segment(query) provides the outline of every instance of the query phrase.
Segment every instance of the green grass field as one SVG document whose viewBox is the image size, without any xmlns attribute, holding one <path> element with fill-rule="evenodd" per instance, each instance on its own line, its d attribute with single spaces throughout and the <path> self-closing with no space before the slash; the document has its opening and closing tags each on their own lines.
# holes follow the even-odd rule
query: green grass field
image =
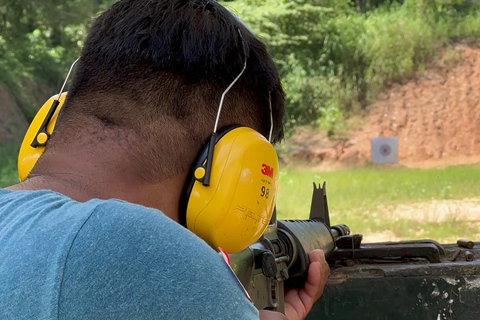
<svg viewBox="0 0 480 320">
<path fill-rule="evenodd" d="M 430 238 L 442 242 L 452 242 L 460 238 L 467 238 L 480 241 L 480 164 L 475 165 L 450 167 L 443 169 L 418 169 L 369 167 L 330 172 L 318 172 L 311 169 L 294 169 L 281 171 L 277 208 L 279 219 L 304 219 L 308 218 L 313 187 L 312 182 L 326 181 L 331 224 L 343 223 L 347 224 L 354 233 L 361 233 L 368 237 L 374 234 L 386 234 L 395 239 L 409 239 Z M 469 208 L 478 214 L 472 214 L 465 218 L 463 203 L 469 203 Z"/>
</svg>

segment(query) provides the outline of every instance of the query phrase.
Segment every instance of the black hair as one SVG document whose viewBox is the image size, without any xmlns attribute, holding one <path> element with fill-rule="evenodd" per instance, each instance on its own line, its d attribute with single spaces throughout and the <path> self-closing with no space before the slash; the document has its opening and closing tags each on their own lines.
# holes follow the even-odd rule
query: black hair
<svg viewBox="0 0 480 320">
<path fill-rule="evenodd" d="M 279 141 L 283 136 L 284 95 L 277 70 L 263 43 L 252 34 L 239 19 L 215 1 L 209 0 L 122 0 L 113 5 L 96 19 L 85 41 L 59 125 L 61 129 L 63 118 L 80 114 L 97 117 L 105 124 L 131 128 L 145 126 L 163 117 L 170 117 L 186 128 L 196 127 L 192 123 L 203 126 L 202 131 L 212 128 L 221 94 L 240 72 L 246 58 L 248 67 L 226 97 L 225 106 L 221 115 L 221 123 L 228 125 L 234 123 L 250 126 L 268 136 L 270 125 L 269 94 L 271 98 L 274 123 L 273 142 Z"/>
</svg>

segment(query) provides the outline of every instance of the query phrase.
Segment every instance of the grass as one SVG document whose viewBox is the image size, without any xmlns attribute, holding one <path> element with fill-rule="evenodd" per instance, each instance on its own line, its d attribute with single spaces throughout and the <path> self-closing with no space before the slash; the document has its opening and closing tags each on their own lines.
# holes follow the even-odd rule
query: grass
<svg viewBox="0 0 480 320">
<path fill-rule="evenodd" d="M 307 219 L 309 214 L 312 190 L 312 182 L 326 181 L 331 224 L 346 223 L 354 233 L 361 233 L 367 236 L 371 234 L 386 233 L 395 238 L 415 239 L 422 238 L 431 238 L 441 242 L 450 242 L 462 237 L 470 238 L 473 236 L 480 237 L 480 219 L 471 221 L 463 221 L 459 219 L 460 214 L 454 206 L 446 219 L 435 219 L 437 212 L 436 206 L 439 200 L 479 199 L 478 203 L 480 207 L 479 191 L 480 181 L 480 165 L 450 167 L 443 169 L 418 169 L 370 167 L 332 172 L 317 172 L 310 169 L 301 169 L 285 170 L 280 173 L 280 184 L 277 205 L 279 219 Z M 428 211 L 422 216 L 406 217 L 398 211 L 399 206 L 407 204 L 428 205 L 424 206 Z"/>
</svg>

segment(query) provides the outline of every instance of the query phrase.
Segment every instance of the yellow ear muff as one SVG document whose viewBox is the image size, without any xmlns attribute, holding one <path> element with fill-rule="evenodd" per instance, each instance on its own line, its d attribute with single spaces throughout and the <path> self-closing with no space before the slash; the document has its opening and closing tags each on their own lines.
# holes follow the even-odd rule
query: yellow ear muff
<svg viewBox="0 0 480 320">
<path fill-rule="evenodd" d="M 190 230 L 196 234 L 214 248 L 222 247 L 229 253 L 236 253 L 246 248 L 259 239 L 267 227 L 273 213 L 278 185 L 278 159 L 274 148 L 263 136 L 254 130 L 246 127 L 237 127 L 220 136 L 215 146 L 211 173 L 210 186 L 205 186 L 199 181 L 204 175 L 203 167 L 206 160 L 208 146 L 202 151 L 192 169 L 190 180 L 187 182 L 181 206 L 180 221 Z"/>
<path fill-rule="evenodd" d="M 37 113 L 30 125 L 25 135 L 19 152 L 18 163 L 18 170 L 20 181 L 24 181 L 27 177 L 42 153 L 49 138 L 53 131 L 60 110 L 65 100 L 67 94 L 66 92 L 61 94 L 57 102 L 58 95 L 53 96 L 48 100 L 44 104 Z M 53 114 L 46 124 L 43 131 L 42 127 L 50 111 L 52 109 Z"/>
</svg>

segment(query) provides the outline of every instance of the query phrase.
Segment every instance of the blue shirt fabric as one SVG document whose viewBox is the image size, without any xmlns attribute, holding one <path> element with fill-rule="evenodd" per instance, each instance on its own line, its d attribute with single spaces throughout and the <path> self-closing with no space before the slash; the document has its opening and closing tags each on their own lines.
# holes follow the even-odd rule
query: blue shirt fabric
<svg viewBox="0 0 480 320">
<path fill-rule="evenodd" d="M 65 196 L 49 191 L 9 191 L 0 189 L 0 319 L 258 319 L 258 312 L 249 300 L 230 269 L 219 255 L 199 238 L 157 210 L 117 200 L 93 200 L 83 203 L 76 202 Z"/>
</svg>

